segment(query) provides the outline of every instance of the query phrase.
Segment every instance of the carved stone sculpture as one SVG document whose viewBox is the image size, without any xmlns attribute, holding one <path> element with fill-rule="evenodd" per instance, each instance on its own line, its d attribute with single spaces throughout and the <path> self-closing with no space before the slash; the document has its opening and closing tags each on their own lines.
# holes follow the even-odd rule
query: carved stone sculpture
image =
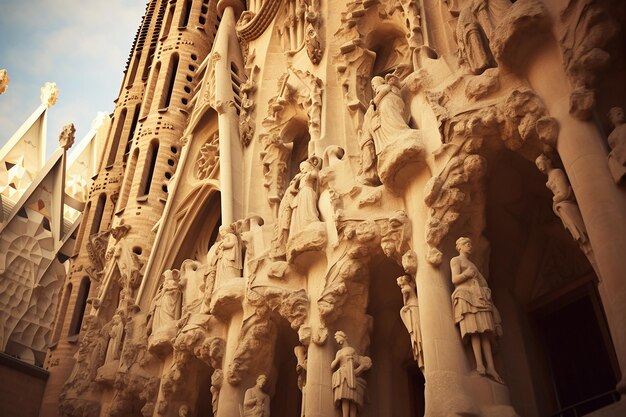
<svg viewBox="0 0 626 417">
<path fill-rule="evenodd" d="M 475 265 L 469 258 L 472 252 L 472 243 L 469 238 L 461 237 L 456 242 L 456 247 L 459 254 L 450 261 L 452 281 L 455 286 L 455 290 L 452 295 L 453 314 L 455 322 L 459 325 L 461 336 L 464 341 L 470 340 L 476 362 L 476 371 L 481 375 L 488 375 L 499 383 L 503 383 L 494 366 L 492 350 L 492 342 L 501 330 L 496 319 L 500 317 L 491 299 L 491 291 L 488 286 L 486 280 Z"/>
<path fill-rule="evenodd" d="M 120 314 L 115 314 L 112 319 L 110 328 L 109 333 L 109 341 L 106 353 L 105 363 L 109 363 L 115 360 L 119 360 L 120 358 L 122 346 L 122 341 L 124 333 L 124 324 L 122 318 Z"/>
<path fill-rule="evenodd" d="M 67 151 L 73 145 L 75 138 L 75 134 L 76 130 L 74 124 L 71 123 L 64 126 L 59 136 L 59 143 L 61 147 Z"/>
<path fill-rule="evenodd" d="M 372 363 L 370 357 L 359 355 L 355 349 L 349 345 L 345 333 L 338 330 L 335 334 L 335 339 L 340 348 L 331 364 L 331 368 L 333 371 L 332 377 L 333 395 L 336 407 L 340 408 L 342 417 L 357 417 L 360 408 L 363 405 L 366 387 L 366 382 L 361 374 L 371 368 Z"/>
<path fill-rule="evenodd" d="M 219 395 L 223 382 L 223 371 L 220 369 L 216 369 L 213 373 L 211 377 L 211 385 L 210 389 L 211 395 L 211 400 L 213 415 L 217 415 L 218 408 L 219 402 Z"/>
<path fill-rule="evenodd" d="M 95 308 L 99 308 L 102 303 L 105 299 L 113 282 L 120 284 L 122 288 L 122 297 L 128 302 L 133 290 L 138 287 L 141 279 L 141 268 L 143 265 L 137 254 L 134 253 L 130 245 L 125 239 L 130 229 L 130 225 L 121 225 L 111 229 L 111 236 L 115 239 L 116 243 L 109 251 L 106 256 L 106 265 L 103 274 L 103 278 L 99 290 L 98 296 L 93 304 Z"/>
<path fill-rule="evenodd" d="M 279 207 L 279 215 L 272 240 L 270 256 L 276 258 L 281 257 L 287 254 L 287 260 L 291 259 L 295 254 L 309 250 L 319 249 L 326 241 L 326 232 L 319 219 L 319 212 L 317 206 L 319 194 L 318 186 L 321 158 L 312 157 L 300 164 L 300 171 L 292 180 Z"/>
<path fill-rule="evenodd" d="M 56 83 L 46 82 L 41 89 L 41 93 L 40 97 L 41 103 L 49 107 L 51 107 L 55 105 L 57 101 L 59 91 L 57 87 Z"/>
<path fill-rule="evenodd" d="M 164 280 L 162 285 L 153 301 L 149 316 L 147 328 L 149 333 L 149 349 L 152 351 L 158 351 L 170 344 L 170 341 L 176 336 L 177 326 L 177 322 L 180 317 L 181 311 L 182 294 L 180 282 L 180 274 L 178 270 L 169 270 L 164 272 Z"/>
<path fill-rule="evenodd" d="M 0 95 L 4 93 L 8 87 L 9 83 L 10 80 L 6 69 L 2 69 L 1 71 L 0 69 Z"/>
<path fill-rule="evenodd" d="M 553 192 L 553 211 L 561 220 L 565 228 L 569 232 L 593 265 L 595 265 L 593 251 L 582 216 L 574 195 L 572 188 L 564 171 L 557 168 L 553 168 L 551 160 L 546 155 L 540 155 L 536 160 L 536 165 L 541 172 L 547 175 L 548 179 L 546 186 Z"/>
<path fill-rule="evenodd" d="M 393 185 L 394 177 L 398 170 L 408 163 L 422 158 L 424 149 L 419 131 L 409 127 L 404 102 L 400 94 L 400 81 L 397 76 L 390 74 L 384 79 L 378 76 L 374 77 L 371 82 L 374 96 L 365 115 L 360 141 L 362 153 L 361 158 L 361 176 L 360 181 L 368 185 L 377 185 L 373 164 L 377 161 L 376 170 L 383 184 Z"/>
<path fill-rule="evenodd" d="M 619 107 L 615 107 L 610 110 L 609 116 L 614 127 L 614 130 L 608 135 L 608 143 L 611 149 L 608 158 L 608 163 L 609 169 L 614 179 L 617 184 L 622 184 L 626 176 L 626 122 L 623 109 Z"/>
<path fill-rule="evenodd" d="M 418 296 L 414 279 L 408 275 L 403 275 L 397 279 L 397 283 L 400 288 L 402 293 L 404 306 L 400 311 L 401 318 L 409 333 L 411 340 L 413 356 L 419 367 L 422 369 L 424 368 L 424 363 L 419 310 Z"/>
<path fill-rule="evenodd" d="M 259 375 L 256 381 L 256 385 L 245 392 L 242 413 L 242 417 L 270 417 L 270 396 L 263 391 L 267 379 L 265 375 Z"/>
<path fill-rule="evenodd" d="M 221 226 L 219 232 L 221 240 L 220 241 L 217 248 L 217 255 L 218 259 L 217 263 L 216 282 L 222 283 L 231 278 L 241 277 L 243 268 L 241 243 L 239 238 L 232 226 Z"/>
<path fill-rule="evenodd" d="M 488 68 L 496 66 L 489 44 L 489 40 L 491 36 L 498 19 L 506 10 L 511 4 L 509 0 L 472 0 L 466 2 L 460 11 L 456 31 L 457 41 L 459 45 L 459 52 L 469 68 L 470 72 L 477 75 L 480 74 Z"/>
</svg>

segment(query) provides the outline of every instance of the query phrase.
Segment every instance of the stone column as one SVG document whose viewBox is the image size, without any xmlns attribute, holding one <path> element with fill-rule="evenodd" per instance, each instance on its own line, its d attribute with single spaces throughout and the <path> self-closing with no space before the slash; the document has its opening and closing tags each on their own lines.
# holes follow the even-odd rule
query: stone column
<svg viewBox="0 0 626 417">
<path fill-rule="evenodd" d="M 308 348 L 307 367 L 306 392 L 305 401 L 303 405 L 305 411 L 304 415 L 308 417 L 335 417 L 335 410 L 333 402 L 332 377 L 331 364 L 335 356 L 334 343 L 330 335 L 324 346 L 311 343 Z"/>
<path fill-rule="evenodd" d="M 235 353 L 239 339 L 239 334 L 243 319 L 243 312 L 240 308 L 233 315 L 230 321 L 228 328 L 225 357 L 223 367 L 225 375 L 219 395 L 218 406 L 216 417 L 231 417 L 240 415 L 240 407 L 243 403 L 245 391 L 245 387 L 241 384 L 234 386 L 228 382 L 227 373 Z"/>
<path fill-rule="evenodd" d="M 575 119 L 569 112 L 569 100 L 573 89 L 563 69 L 561 53 L 557 43 L 553 40 L 534 56 L 528 67 L 528 81 L 545 103 L 550 115 L 558 120 L 560 127 L 557 149 L 569 178 L 582 214 L 600 273 L 599 291 L 601 296 L 622 374 L 622 378 L 617 387 L 620 393 L 626 393 L 626 330 L 623 325 L 626 321 L 626 270 L 624 263 L 626 256 L 626 195 L 614 182 L 607 166 L 608 153 L 605 141 L 595 124 Z"/>
<path fill-rule="evenodd" d="M 228 225 L 240 217 L 242 201 L 237 201 L 234 185 L 235 180 L 242 181 L 241 174 L 237 177 L 233 172 L 243 166 L 243 162 L 240 148 L 239 131 L 239 116 L 235 106 L 232 88 L 216 88 L 216 109 L 218 113 L 218 121 L 220 164 L 221 212 L 222 224 Z M 244 9 L 240 0 L 220 0 L 217 7 L 221 18 L 219 30 L 215 42 L 212 58 L 217 60 L 215 68 L 215 86 L 229 86 L 233 82 L 231 74 L 231 63 L 235 57 L 240 58 L 241 54 L 235 28 L 237 18 Z M 243 64 L 239 67 L 243 70 Z"/>
</svg>

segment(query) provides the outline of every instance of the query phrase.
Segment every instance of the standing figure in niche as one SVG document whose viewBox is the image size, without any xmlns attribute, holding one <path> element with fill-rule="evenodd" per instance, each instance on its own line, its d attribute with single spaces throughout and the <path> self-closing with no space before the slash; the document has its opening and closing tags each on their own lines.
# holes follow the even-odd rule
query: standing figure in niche
<svg viewBox="0 0 626 417">
<path fill-rule="evenodd" d="M 182 294 L 180 282 L 180 274 L 178 270 L 168 270 L 163 273 L 164 280 L 162 285 L 153 301 L 148 320 L 147 328 L 150 336 L 151 344 L 163 341 L 168 341 L 174 337 L 176 333 L 176 324 L 180 316 L 182 300 Z"/>
<path fill-rule="evenodd" d="M 228 278 L 237 278 L 242 276 L 242 268 L 243 270 L 241 244 L 239 238 L 231 226 L 221 226 L 219 232 L 221 240 L 217 249 L 217 255 L 219 259 L 217 263 L 216 281 L 222 285 Z"/>
<path fill-rule="evenodd" d="M 274 231 L 274 235 L 272 239 L 270 253 L 270 257 L 275 258 L 285 257 L 286 253 L 286 247 L 289 236 L 290 224 L 293 210 L 292 207 L 292 203 L 298 191 L 295 186 L 296 184 L 295 179 L 300 177 L 298 173 L 290 183 L 280 203 L 278 211 L 278 219 Z"/>
<path fill-rule="evenodd" d="M 413 356 L 420 369 L 424 369 L 423 351 L 422 344 L 419 310 L 418 295 L 416 289 L 416 284 L 413 278 L 409 275 L 404 275 L 396 279 L 397 283 L 401 290 L 404 305 L 400 311 L 401 318 L 409 333 L 411 339 Z"/>
<path fill-rule="evenodd" d="M 124 324 L 122 318 L 120 314 L 116 313 L 112 318 L 111 322 L 111 326 L 109 332 L 109 341 L 106 354 L 105 363 L 109 363 L 120 358 L 122 346 L 122 340 L 124 332 Z"/>
<path fill-rule="evenodd" d="M 260 375 L 256 381 L 256 385 L 245 391 L 242 417 L 270 417 L 270 396 L 263 391 L 267 379 L 265 375 Z"/>
<path fill-rule="evenodd" d="M 466 61 L 470 71 L 473 75 L 478 75 L 482 73 L 488 68 L 496 66 L 490 47 L 490 41 L 493 31 L 500 20 L 511 5 L 510 0 L 470 0 L 464 2 L 460 11 L 456 31 L 456 35 L 460 53 L 462 57 Z"/>
<path fill-rule="evenodd" d="M 349 345 L 345 333 L 341 331 L 335 332 L 335 340 L 339 344 L 340 348 L 331 364 L 331 369 L 334 371 L 332 375 L 333 396 L 336 406 L 340 407 L 342 417 L 357 417 L 359 409 L 363 404 L 366 386 L 366 380 L 360 375 L 371 367 L 372 363 L 369 357 L 359 355 L 355 349 Z"/>
<path fill-rule="evenodd" d="M 609 169 L 614 179 L 617 184 L 623 184 L 626 177 L 626 121 L 624 115 L 624 110 L 620 107 L 612 107 L 609 113 L 610 119 L 615 129 L 608 135 L 608 143 L 611 149 L 608 158 L 608 163 Z"/>
<path fill-rule="evenodd" d="M 541 172 L 547 175 L 548 179 L 546 186 L 553 192 L 553 211 L 561 220 L 565 228 L 579 245 L 581 249 L 589 259 L 591 264 L 595 267 L 595 260 L 584 222 L 571 186 L 564 171 L 553 167 L 551 161 L 547 156 L 542 154 L 536 160 L 536 165 Z"/>
<path fill-rule="evenodd" d="M 289 228 L 289 238 L 293 237 L 296 233 L 304 229 L 311 223 L 319 222 L 319 212 L 317 208 L 318 196 L 319 162 L 319 158 L 310 158 L 300 164 L 300 171 L 294 179 L 294 188 L 298 191 L 291 202 L 292 213 Z"/>
<path fill-rule="evenodd" d="M 481 375 L 488 375 L 498 382 L 505 383 L 495 370 L 492 351 L 492 343 L 502 330 L 496 320 L 499 316 L 492 301 L 491 292 L 484 277 L 469 258 L 472 252 L 472 243 L 469 238 L 461 237 L 456 242 L 456 247 L 459 255 L 453 258 L 450 263 L 452 277 L 452 281 L 456 288 L 452 295 L 453 312 L 455 321 L 459 326 L 463 342 L 470 338 L 477 366 L 476 370 Z"/>
</svg>

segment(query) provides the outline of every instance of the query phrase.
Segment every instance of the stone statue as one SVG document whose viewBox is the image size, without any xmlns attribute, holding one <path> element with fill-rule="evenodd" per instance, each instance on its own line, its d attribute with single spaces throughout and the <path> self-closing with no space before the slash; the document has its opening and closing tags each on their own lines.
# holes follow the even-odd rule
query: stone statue
<svg viewBox="0 0 626 417">
<path fill-rule="evenodd" d="M 111 322 L 111 326 L 109 332 L 109 341 L 106 353 L 105 363 L 109 363 L 115 360 L 119 360 L 121 355 L 122 344 L 122 340 L 124 332 L 124 324 L 122 318 L 120 314 L 116 313 L 112 318 Z"/>
<path fill-rule="evenodd" d="M 510 0 L 471 0 L 465 2 L 460 11 L 456 31 L 456 35 L 462 60 L 466 62 L 472 74 L 478 75 L 484 72 L 487 68 L 491 68 L 496 66 L 490 47 L 489 42 L 493 31 L 497 23 L 502 17 L 511 5 Z"/>
<path fill-rule="evenodd" d="M 335 405 L 340 408 L 342 417 L 357 417 L 359 409 L 363 404 L 366 386 L 366 380 L 360 375 L 372 366 L 370 357 L 359 355 L 355 349 L 349 345 L 345 333 L 341 331 L 335 332 L 335 339 L 340 347 L 331 365 L 333 371 L 332 378 L 333 394 Z"/>
<path fill-rule="evenodd" d="M 500 329 L 495 317 L 497 314 L 491 296 L 491 291 L 488 286 L 486 280 L 475 265 L 469 258 L 472 251 L 472 243 L 469 238 L 461 237 L 456 242 L 456 247 L 459 254 L 450 261 L 452 281 L 456 288 L 452 295 L 452 300 L 454 320 L 459 326 L 463 341 L 470 339 L 476 362 L 477 372 L 481 375 L 487 375 L 500 383 L 504 383 L 496 371 L 493 360 L 492 344 Z"/>
<path fill-rule="evenodd" d="M 215 369 L 211 377 L 211 385 L 210 389 L 211 395 L 211 400 L 213 415 L 215 416 L 217 415 L 218 407 L 219 395 L 223 382 L 223 371 L 220 369 Z"/>
<path fill-rule="evenodd" d="M 221 283 L 231 278 L 237 278 L 242 276 L 243 265 L 242 260 L 242 251 L 240 239 L 239 238 L 232 226 L 220 226 L 219 233 L 221 239 L 217 248 L 217 255 L 218 259 L 217 263 L 216 280 L 217 282 Z"/>
<path fill-rule="evenodd" d="M 182 294 L 180 282 L 180 274 L 178 270 L 168 270 L 164 272 L 164 280 L 162 285 L 153 301 L 149 315 L 147 328 L 150 336 L 149 345 L 152 348 L 163 343 L 167 343 L 176 336 L 177 326 L 177 322 L 180 317 L 181 311 Z"/>
<path fill-rule="evenodd" d="M 569 232 L 593 265 L 595 265 L 593 250 L 590 243 L 582 216 L 569 181 L 564 171 L 560 169 L 552 167 L 552 162 L 547 156 L 542 154 L 536 160 L 536 165 L 541 172 L 547 175 L 548 179 L 546 186 L 553 192 L 553 211 L 561 220 L 564 226 Z"/>
<path fill-rule="evenodd" d="M 361 156 L 361 166 L 359 179 L 362 183 L 373 186 L 378 185 L 378 176 L 383 183 L 387 183 L 386 178 L 391 179 L 402 165 L 421 156 L 424 150 L 419 131 L 411 128 L 408 124 L 409 116 L 406 111 L 404 102 L 400 92 L 400 81 L 398 77 L 392 74 L 388 74 L 385 79 L 378 76 L 374 77 L 371 82 L 374 96 L 364 117 L 363 127 L 360 138 Z M 373 167 L 376 161 L 376 173 Z"/>
<path fill-rule="evenodd" d="M 297 232 L 303 230 L 311 223 L 319 222 L 319 212 L 317 208 L 318 194 L 319 167 L 312 159 L 300 163 L 300 172 L 296 175 L 294 187 L 296 188 L 297 193 L 291 202 L 292 214 L 289 229 L 289 238 L 293 237 Z"/>
<path fill-rule="evenodd" d="M 270 396 L 263 391 L 267 379 L 265 375 L 260 375 L 256 381 L 256 385 L 245 391 L 242 417 L 270 417 Z"/>
<path fill-rule="evenodd" d="M 614 179 L 617 184 L 623 184 L 624 180 L 626 177 L 626 122 L 624 114 L 624 110 L 620 107 L 612 107 L 609 114 L 614 130 L 608 135 L 608 143 L 611 150 L 608 157 L 608 163 L 609 169 Z"/>
<path fill-rule="evenodd" d="M 292 213 L 292 203 L 298 191 L 296 188 L 294 178 L 290 183 L 280 203 L 278 211 L 278 219 L 274 229 L 274 233 L 271 244 L 270 257 L 275 258 L 285 257 L 287 244 L 289 236 L 289 232 Z"/>
<path fill-rule="evenodd" d="M 401 318 L 409 333 L 411 340 L 413 356 L 421 370 L 424 368 L 423 351 L 422 345 L 420 321 L 418 297 L 416 289 L 416 284 L 413 278 L 409 275 L 404 275 L 396 279 L 397 283 L 401 290 L 404 305 L 400 311 Z"/>
</svg>

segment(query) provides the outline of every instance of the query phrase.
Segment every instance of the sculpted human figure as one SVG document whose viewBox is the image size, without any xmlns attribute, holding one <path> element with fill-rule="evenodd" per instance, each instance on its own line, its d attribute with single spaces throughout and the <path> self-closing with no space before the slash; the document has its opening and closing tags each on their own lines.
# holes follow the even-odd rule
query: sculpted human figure
<svg viewBox="0 0 626 417">
<path fill-rule="evenodd" d="M 106 353 L 105 363 L 120 359 L 122 344 L 122 340 L 124 332 L 124 324 L 121 315 L 115 314 L 112 318 L 109 333 L 109 341 Z"/>
<path fill-rule="evenodd" d="M 498 334 L 498 324 L 493 316 L 496 311 L 491 298 L 491 291 L 488 286 L 486 280 L 475 265 L 469 258 L 472 252 L 472 243 L 469 238 L 461 237 L 456 242 L 456 247 L 459 255 L 451 259 L 450 264 L 452 276 L 452 281 L 456 288 L 452 295 L 453 312 L 455 321 L 459 326 L 463 341 L 470 339 L 477 366 L 476 370 L 481 375 L 488 375 L 498 382 L 504 382 L 495 370 L 492 351 L 492 342 Z"/>
<path fill-rule="evenodd" d="M 614 130 L 608 135 L 608 143 L 611 149 L 608 158 L 608 163 L 609 169 L 614 179 L 617 184 L 623 184 L 626 177 L 626 122 L 624 114 L 624 110 L 620 107 L 612 107 L 609 114 Z"/>
<path fill-rule="evenodd" d="M 182 292 L 180 282 L 180 274 L 178 270 L 168 270 L 163 273 L 164 280 L 162 285 L 153 301 L 152 306 L 148 320 L 148 324 L 147 328 L 150 333 L 150 344 L 152 345 L 159 342 L 172 340 L 176 333 L 176 325 L 181 313 Z"/>
<path fill-rule="evenodd" d="M 496 66 L 490 47 L 489 42 L 493 31 L 497 23 L 511 5 L 510 0 L 470 0 L 464 2 L 459 14 L 456 31 L 457 40 L 459 45 L 459 51 L 466 61 L 471 73 L 478 75 L 488 68 Z"/>
<path fill-rule="evenodd" d="M 256 381 L 256 385 L 245 391 L 242 417 L 270 417 L 270 396 L 263 391 L 267 379 L 265 375 L 260 375 Z"/>
<path fill-rule="evenodd" d="M 332 378 L 333 394 L 335 405 L 340 408 L 342 417 L 356 417 L 360 408 L 363 404 L 366 386 L 366 380 L 360 375 L 371 367 L 371 358 L 359 355 L 355 349 L 349 345 L 345 333 L 339 330 L 335 334 L 335 339 L 340 347 L 331 365 L 333 371 Z"/>
<path fill-rule="evenodd" d="M 270 257 L 275 258 L 285 257 L 287 243 L 289 236 L 289 232 L 293 208 L 292 207 L 292 203 L 294 198 L 297 193 L 295 178 L 290 183 L 280 203 L 278 211 L 278 219 L 274 229 L 274 233 L 271 244 Z"/>
<path fill-rule="evenodd" d="M 416 284 L 413 278 L 409 275 L 404 275 L 396 279 L 397 283 L 401 290 L 404 305 L 400 311 L 401 317 L 409 333 L 411 339 L 413 356 L 421 369 L 424 369 L 423 350 L 422 345 L 420 321 L 418 297 L 416 289 Z"/>
<path fill-rule="evenodd" d="M 389 170 L 397 170 L 400 164 L 423 153 L 423 147 L 419 131 L 411 128 L 408 124 L 409 118 L 400 91 L 400 81 L 398 77 L 392 74 L 388 74 L 385 79 L 379 76 L 372 77 L 371 84 L 374 96 L 364 116 L 363 127 L 359 138 L 361 150 L 361 164 L 359 179 L 362 183 L 373 186 L 378 185 L 378 177 L 384 182 Z"/>
<path fill-rule="evenodd" d="M 546 156 L 542 154 L 536 160 L 536 165 L 541 172 L 547 175 L 548 179 L 546 186 L 553 192 L 553 211 L 561 220 L 564 226 L 570 233 L 574 239 L 589 258 L 592 264 L 594 264 L 593 251 L 589 241 L 585 225 L 579 207 L 575 200 L 574 194 L 568 179 L 564 171 L 557 168 L 553 168 L 551 160 Z"/>
<path fill-rule="evenodd" d="M 319 222 L 319 212 L 317 208 L 318 196 L 318 190 L 319 168 L 312 159 L 300 163 L 300 171 L 295 180 L 294 188 L 298 191 L 291 203 L 292 212 L 289 230 L 289 238 L 293 237 L 297 232 L 303 230 L 311 223 Z"/>
<path fill-rule="evenodd" d="M 230 278 L 236 278 L 241 277 L 243 268 L 241 244 L 239 238 L 231 226 L 221 226 L 219 232 L 221 240 L 217 249 L 218 262 L 217 262 L 216 281 L 221 283 Z"/>
</svg>

